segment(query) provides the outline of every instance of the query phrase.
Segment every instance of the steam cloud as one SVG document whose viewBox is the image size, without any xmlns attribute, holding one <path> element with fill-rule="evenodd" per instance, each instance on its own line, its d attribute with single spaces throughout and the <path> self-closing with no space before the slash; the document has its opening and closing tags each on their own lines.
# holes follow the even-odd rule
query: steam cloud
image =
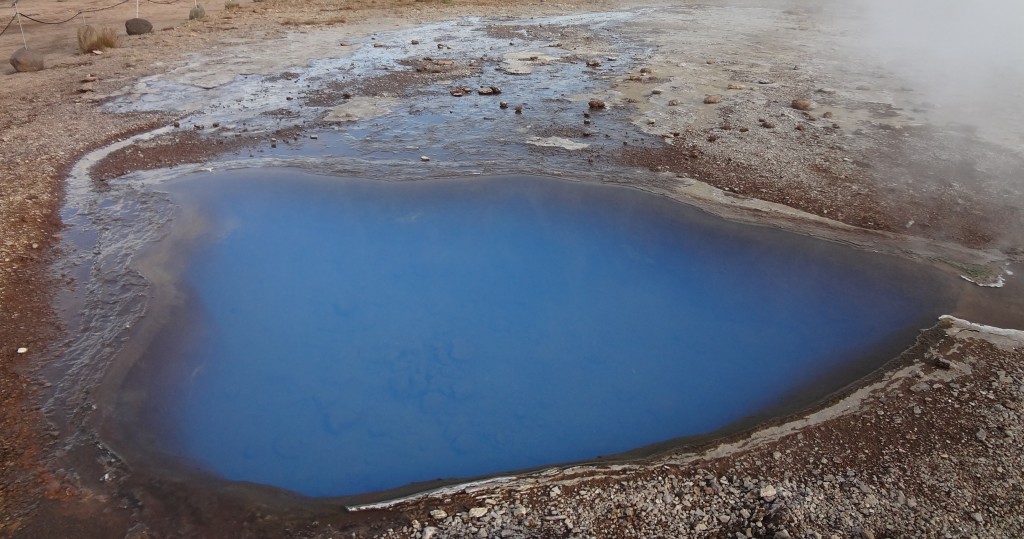
<svg viewBox="0 0 1024 539">
<path fill-rule="evenodd" d="M 997 126 L 1024 138 L 1024 103 L 1024 0 L 855 0 L 852 5 L 860 10 L 863 18 L 858 41 L 930 100 L 941 107 L 948 119 L 978 126 Z"/>
</svg>

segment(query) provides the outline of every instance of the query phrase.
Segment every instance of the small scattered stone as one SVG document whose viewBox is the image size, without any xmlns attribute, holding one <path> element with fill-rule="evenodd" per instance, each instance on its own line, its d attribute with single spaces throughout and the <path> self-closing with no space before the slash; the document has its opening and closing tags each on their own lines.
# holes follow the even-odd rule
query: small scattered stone
<svg viewBox="0 0 1024 539">
<path fill-rule="evenodd" d="M 420 157 L 420 159 L 422 162 L 426 162 L 430 161 L 430 157 L 424 155 Z"/>
<path fill-rule="evenodd" d="M 413 45 L 418 45 L 420 42 L 418 40 L 414 39 L 409 42 Z"/>
<path fill-rule="evenodd" d="M 85 83 L 80 86 L 78 90 L 79 93 L 87 93 L 92 92 L 94 91 L 94 87 L 92 83 Z"/>
<path fill-rule="evenodd" d="M 649 74 L 653 73 L 653 68 L 649 67 L 643 67 L 638 71 L 642 74 Z"/>
<path fill-rule="evenodd" d="M 24 354 L 28 352 L 28 348 L 24 347 L 20 347 L 17 349 L 17 353 L 20 354 Z"/>
<path fill-rule="evenodd" d="M 704 98 L 703 103 L 706 104 L 717 104 L 721 102 L 721 96 L 717 95 L 709 95 Z"/>
<path fill-rule="evenodd" d="M 677 106 L 681 103 L 676 99 L 672 99 L 666 104 L 669 106 Z"/>
<path fill-rule="evenodd" d="M 180 128 L 180 122 L 178 121 L 174 121 L 172 125 L 176 128 Z"/>
<path fill-rule="evenodd" d="M 833 117 L 833 113 L 830 111 L 823 113 L 822 116 L 823 118 L 830 119 Z"/>
<path fill-rule="evenodd" d="M 869 529 L 865 528 L 862 528 L 860 534 L 861 539 L 875 539 L 875 535 L 873 531 Z"/>
<path fill-rule="evenodd" d="M 770 501 L 776 497 L 777 491 L 773 485 L 767 485 L 759 489 L 759 494 L 761 498 Z"/>
<path fill-rule="evenodd" d="M 586 62 L 587 67 L 598 67 L 602 65 L 601 61 L 596 59 L 591 59 Z"/>
<path fill-rule="evenodd" d="M 736 83 L 729 83 L 727 87 L 727 89 L 732 90 L 742 90 L 746 89 L 746 86 L 742 84 Z"/>
<path fill-rule="evenodd" d="M 346 47 L 350 46 L 352 44 L 348 41 L 341 41 L 340 43 L 339 41 L 339 46 Z"/>
<path fill-rule="evenodd" d="M 979 512 L 974 512 L 969 516 L 976 522 L 980 524 L 984 522 L 984 518 L 982 514 Z"/>
<path fill-rule="evenodd" d="M 499 108 L 503 109 L 507 109 L 509 106 L 508 102 L 502 101 L 499 104 Z"/>
<path fill-rule="evenodd" d="M 23 47 L 16 50 L 10 58 L 10 63 L 17 72 L 30 72 L 39 71 L 44 69 L 44 56 L 40 53 Z"/>
<path fill-rule="evenodd" d="M 212 128 L 216 128 L 220 127 L 221 124 L 218 122 L 213 122 L 211 125 Z"/>
<path fill-rule="evenodd" d="M 774 535 L 774 539 L 791 539 L 791 536 L 787 530 L 778 530 Z"/>
<path fill-rule="evenodd" d="M 831 88 L 820 88 L 816 90 L 816 92 L 828 95 L 832 95 L 836 93 L 836 90 Z"/>
<path fill-rule="evenodd" d="M 910 390 L 915 393 L 918 393 L 930 390 L 931 386 L 926 382 L 919 382 L 911 387 Z"/>
<path fill-rule="evenodd" d="M 520 116 L 523 112 L 523 108 L 522 105 L 519 105 L 514 108 L 514 110 L 515 114 L 519 114 Z"/>
<path fill-rule="evenodd" d="M 987 438 L 987 432 L 986 430 L 982 428 L 977 431 L 975 437 L 981 442 L 985 442 Z"/>
<path fill-rule="evenodd" d="M 189 20 L 199 20 L 204 18 L 206 14 L 205 13 L 205 9 L 200 5 L 196 5 L 190 9 L 189 14 Z"/>
<path fill-rule="evenodd" d="M 652 89 L 651 94 L 654 95 L 659 95 L 663 93 L 663 90 L 661 89 Z"/>
<path fill-rule="evenodd" d="M 813 102 L 807 99 L 799 98 L 793 100 L 791 104 L 792 108 L 803 111 L 807 111 L 813 109 Z"/>
<path fill-rule="evenodd" d="M 446 519 L 448 515 L 444 510 L 438 509 L 434 509 L 429 512 L 430 517 L 436 520 L 441 520 Z"/>
<path fill-rule="evenodd" d="M 478 518 L 482 517 L 488 513 L 488 509 L 484 507 L 475 507 L 470 509 L 468 513 L 471 518 Z"/>
<path fill-rule="evenodd" d="M 604 101 L 596 99 L 593 99 L 588 102 L 589 109 L 594 110 L 601 109 L 605 109 L 606 105 Z"/>
<path fill-rule="evenodd" d="M 423 529 L 421 536 L 422 539 L 432 539 L 438 536 L 439 529 L 435 527 L 429 526 Z"/>
<path fill-rule="evenodd" d="M 948 370 L 952 368 L 952 362 L 945 358 L 938 358 L 935 362 L 936 366 L 941 369 Z"/>
<path fill-rule="evenodd" d="M 311 136 L 310 134 L 310 139 L 315 140 L 317 140 L 319 135 L 313 134 Z"/>
</svg>

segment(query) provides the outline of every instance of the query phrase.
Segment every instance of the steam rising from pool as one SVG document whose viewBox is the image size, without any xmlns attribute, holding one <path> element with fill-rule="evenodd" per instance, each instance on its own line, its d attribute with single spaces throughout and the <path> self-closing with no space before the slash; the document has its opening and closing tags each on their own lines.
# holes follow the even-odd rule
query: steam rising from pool
<svg viewBox="0 0 1024 539">
<path fill-rule="evenodd" d="M 921 266 L 775 230 L 726 222 L 671 201 L 629 189 L 523 177 L 411 182 L 368 181 L 322 177 L 290 169 L 227 172 L 188 178 L 170 186 L 175 200 L 202 216 L 208 230 L 201 240 L 171 255 L 185 258 L 179 289 L 189 297 L 190 311 L 166 326 L 168 334 L 185 334 L 182 345 L 151 350 L 141 361 L 171 366 L 169 376 L 152 381 L 154 401 L 147 405 L 162 418 L 150 425 L 161 448 L 222 477 L 277 486 L 314 496 L 366 493 L 439 478 L 470 477 L 610 455 L 684 436 L 700 435 L 741 424 L 748 417 L 808 404 L 872 370 L 910 344 L 917 329 L 931 325 L 948 304 L 933 272 Z"/>
</svg>

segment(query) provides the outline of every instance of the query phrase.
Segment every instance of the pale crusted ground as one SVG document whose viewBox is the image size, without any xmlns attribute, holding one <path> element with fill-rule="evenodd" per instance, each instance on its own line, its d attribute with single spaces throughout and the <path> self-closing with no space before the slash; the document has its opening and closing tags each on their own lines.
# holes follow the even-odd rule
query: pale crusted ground
<svg viewBox="0 0 1024 539">
<path fill-rule="evenodd" d="M 60 329 L 49 305 L 63 278 L 46 272 L 61 230 L 59 212 L 65 171 L 84 151 L 176 119 L 166 115 L 105 113 L 94 96 L 118 92 L 143 76 L 170 70 L 192 53 L 214 56 L 230 49 L 224 40 L 262 33 L 269 47 L 255 56 L 274 56 L 274 40 L 308 24 L 333 24 L 341 35 L 355 35 L 469 13 L 522 15 L 615 7 L 610 4 L 405 3 L 401 4 L 306 2 L 299 4 L 270 0 L 226 11 L 208 5 L 206 21 L 185 23 L 186 4 L 141 4 L 158 31 L 154 35 L 122 38 L 124 46 L 99 55 L 78 55 L 73 48 L 73 24 L 49 27 L 26 24 L 30 44 L 47 52 L 50 69 L 36 74 L 0 74 L 0 335 L 0 534 L 108 536 L 331 535 L 452 536 L 659 537 L 744 535 L 761 537 L 896 536 L 1004 537 L 1024 534 L 1024 466 L 1019 438 L 1024 387 L 1020 335 L 994 336 L 958 323 L 928 337 L 906 367 L 813 417 L 695 457 L 670 457 L 642 466 L 576 469 L 564 475 L 533 477 L 491 489 L 449 493 L 404 504 L 387 513 L 336 522 L 320 512 L 305 520 L 292 514 L 260 520 L 252 508 L 231 503 L 210 503 L 232 516 L 219 518 L 196 509 L 193 500 L 166 498 L 136 487 L 99 486 L 72 471 L 51 469 L 43 433 L 46 427 L 32 400 L 38 389 L 29 376 Z M 645 60 L 651 70 L 614 83 L 608 105 L 631 108 L 639 128 L 672 144 L 640 144 L 617 153 L 591 156 L 663 172 L 644 180 L 653 191 L 676 192 L 697 179 L 726 193 L 774 202 L 857 226 L 1019 256 L 1021 221 L 1019 185 L 1004 181 L 1021 170 L 1020 156 L 984 139 L 929 123 L 923 96 L 904 91 L 886 105 L 881 99 L 899 91 L 897 79 L 861 83 L 873 67 L 852 62 L 842 70 L 829 70 L 827 55 L 815 56 L 799 69 L 773 64 L 776 56 L 809 58 L 796 52 L 807 33 L 793 38 L 792 28 L 813 28 L 815 10 L 785 12 L 786 25 L 731 24 L 735 11 L 717 6 L 694 6 L 700 24 L 685 26 L 679 16 L 644 19 L 628 31 L 649 35 L 658 45 Z M 107 5 L 96 1 L 24 4 L 24 12 L 55 20 L 79 6 Z M 91 24 L 118 26 L 135 11 L 130 5 L 88 16 Z M 788 105 L 793 98 L 809 96 L 818 101 L 813 120 Z M 20 47 L 21 36 L 10 31 L 0 38 L 5 51 Z M 718 105 L 703 105 L 707 93 L 724 96 Z M 951 369 L 936 367 L 938 355 L 951 358 Z M 577 29 L 573 39 L 590 44 L 586 29 Z M 857 137 L 841 138 L 841 130 L 861 130 Z"/>
</svg>

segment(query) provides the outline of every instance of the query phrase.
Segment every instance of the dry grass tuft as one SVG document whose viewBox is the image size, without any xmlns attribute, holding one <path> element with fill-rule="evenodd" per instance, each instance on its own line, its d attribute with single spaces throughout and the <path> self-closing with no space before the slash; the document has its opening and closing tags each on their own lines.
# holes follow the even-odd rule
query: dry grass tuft
<svg viewBox="0 0 1024 539">
<path fill-rule="evenodd" d="M 111 48 L 117 48 L 120 44 L 120 40 L 113 28 L 105 27 L 98 30 L 91 25 L 83 25 L 78 30 L 77 34 L 78 44 L 80 52 L 85 53 L 97 50 L 101 51 Z"/>
</svg>

